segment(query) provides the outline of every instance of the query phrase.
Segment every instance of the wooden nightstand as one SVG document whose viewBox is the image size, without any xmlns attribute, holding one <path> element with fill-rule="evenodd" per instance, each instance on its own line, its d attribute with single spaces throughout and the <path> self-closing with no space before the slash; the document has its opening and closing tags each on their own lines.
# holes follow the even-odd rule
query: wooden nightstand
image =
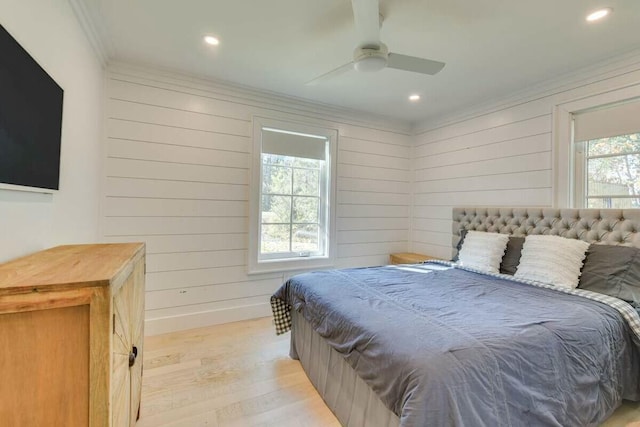
<svg viewBox="0 0 640 427">
<path fill-rule="evenodd" d="M 435 259 L 439 259 L 434 257 L 422 254 L 414 253 L 394 253 L 390 255 L 390 260 L 391 264 L 411 264 L 420 263 L 428 260 Z"/>
</svg>

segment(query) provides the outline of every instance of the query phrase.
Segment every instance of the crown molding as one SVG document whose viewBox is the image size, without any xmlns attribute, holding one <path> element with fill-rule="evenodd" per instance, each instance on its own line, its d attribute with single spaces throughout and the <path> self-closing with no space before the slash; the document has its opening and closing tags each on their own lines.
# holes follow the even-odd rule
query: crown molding
<svg viewBox="0 0 640 427">
<path fill-rule="evenodd" d="M 100 12 L 93 6 L 88 6 L 86 0 L 68 0 L 69 3 L 74 13 L 102 66 L 106 67 L 109 61 L 114 55 L 114 48 L 103 21 L 100 16 Z"/>
<path fill-rule="evenodd" d="M 620 75 L 633 70 L 640 70 L 640 48 L 615 56 L 576 71 L 564 74 L 556 78 L 547 80 L 522 90 L 502 97 L 498 97 L 475 105 L 460 111 L 447 113 L 423 120 L 414 122 L 412 134 L 416 135 L 466 121 L 482 115 L 486 115 L 539 99 L 551 96 L 583 86 Z"/>
</svg>

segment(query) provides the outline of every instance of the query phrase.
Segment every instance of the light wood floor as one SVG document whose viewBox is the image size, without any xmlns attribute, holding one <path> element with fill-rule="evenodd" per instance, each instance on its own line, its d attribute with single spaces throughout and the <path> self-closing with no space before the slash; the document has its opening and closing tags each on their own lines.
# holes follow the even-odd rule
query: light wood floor
<svg viewBox="0 0 640 427">
<path fill-rule="evenodd" d="M 276 336 L 270 318 L 263 318 L 145 338 L 145 345 L 142 406 L 139 427 L 181 426 L 283 426 L 336 426 L 340 425 L 310 383 L 298 362 L 288 357 L 288 342 L 290 334 Z"/>
<path fill-rule="evenodd" d="M 145 340 L 143 388 L 141 418 L 137 427 L 190 426 L 239 427 L 268 426 L 289 427 L 338 427 L 339 423 L 324 403 L 307 378 L 298 362 L 288 358 L 289 334 L 275 336 L 270 317 L 150 337 Z M 640 421 L 640 405 L 625 403 L 603 427 L 621 427 L 632 421 Z"/>
</svg>

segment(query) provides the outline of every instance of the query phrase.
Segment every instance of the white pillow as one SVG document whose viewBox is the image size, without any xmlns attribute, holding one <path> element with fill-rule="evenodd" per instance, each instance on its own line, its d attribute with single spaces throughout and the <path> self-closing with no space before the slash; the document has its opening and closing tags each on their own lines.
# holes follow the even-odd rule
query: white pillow
<svg viewBox="0 0 640 427">
<path fill-rule="evenodd" d="M 459 254 L 458 265 L 472 268 L 489 273 L 499 273 L 499 267 L 509 239 L 509 235 L 503 234 L 486 232 L 468 231 Z"/>
<path fill-rule="evenodd" d="M 514 277 L 532 280 L 573 289 L 577 287 L 583 263 L 589 243 L 579 240 L 550 235 L 530 235 L 525 238 L 520 261 Z"/>
</svg>

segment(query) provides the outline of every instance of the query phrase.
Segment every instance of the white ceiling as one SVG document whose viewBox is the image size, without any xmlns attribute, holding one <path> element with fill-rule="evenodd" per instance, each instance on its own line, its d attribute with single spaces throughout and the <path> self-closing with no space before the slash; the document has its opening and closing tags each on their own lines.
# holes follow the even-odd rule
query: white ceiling
<svg viewBox="0 0 640 427">
<path fill-rule="evenodd" d="M 304 86 L 306 82 L 351 60 L 356 41 L 350 0 L 83 0 L 95 16 L 100 16 L 113 59 L 163 67 L 190 74 L 224 80 L 261 89 L 409 121 L 427 119 L 506 95 L 640 48 L 640 0 L 483 0 L 381 0 L 381 11 L 385 17 L 380 36 L 391 51 L 446 62 L 446 67 L 434 77 L 390 69 L 365 74 L 353 71 L 318 86 Z M 603 6 L 614 7 L 614 13 L 603 21 L 592 24 L 585 22 L 586 13 Z M 201 42 L 204 34 L 214 34 L 220 38 L 220 46 L 213 48 Z M 420 103 L 408 103 L 407 96 L 413 92 L 423 95 Z"/>
</svg>

